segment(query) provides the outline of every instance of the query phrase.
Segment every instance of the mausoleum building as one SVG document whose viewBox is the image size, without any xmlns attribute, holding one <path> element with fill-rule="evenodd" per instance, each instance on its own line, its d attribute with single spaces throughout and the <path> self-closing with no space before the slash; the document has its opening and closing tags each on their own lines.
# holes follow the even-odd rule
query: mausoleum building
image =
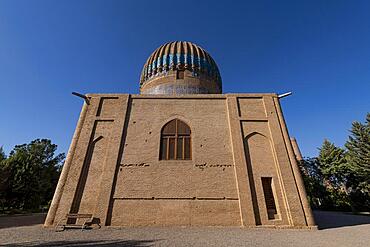
<svg viewBox="0 0 370 247">
<path fill-rule="evenodd" d="M 291 228 L 309 228 L 315 225 L 306 196 L 305 190 L 297 163 L 298 147 L 290 139 L 281 108 L 278 95 L 274 93 L 246 93 L 222 94 L 222 79 L 215 61 L 204 49 L 190 42 L 170 42 L 156 49 L 144 65 L 140 79 L 140 94 L 87 94 L 73 138 L 46 221 L 44 226 L 53 226 L 64 220 L 68 214 L 90 214 L 104 226 L 243 226 L 247 227 L 268 226 Z"/>
</svg>

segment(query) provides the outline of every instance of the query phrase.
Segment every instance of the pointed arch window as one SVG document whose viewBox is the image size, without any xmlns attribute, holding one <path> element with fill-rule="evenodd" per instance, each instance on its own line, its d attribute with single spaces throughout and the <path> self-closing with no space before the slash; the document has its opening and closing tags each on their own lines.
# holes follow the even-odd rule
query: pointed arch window
<svg viewBox="0 0 370 247">
<path fill-rule="evenodd" d="M 178 119 L 174 119 L 164 125 L 161 132 L 160 160 L 191 160 L 191 132 L 190 128 L 187 124 L 182 121 Z"/>
</svg>

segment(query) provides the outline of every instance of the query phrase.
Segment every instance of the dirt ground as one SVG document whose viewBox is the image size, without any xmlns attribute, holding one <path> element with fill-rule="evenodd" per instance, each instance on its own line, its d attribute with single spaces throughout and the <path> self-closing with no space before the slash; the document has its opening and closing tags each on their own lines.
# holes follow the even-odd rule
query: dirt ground
<svg viewBox="0 0 370 247">
<path fill-rule="evenodd" d="M 370 216 L 361 216 L 335 212 L 314 211 L 315 218 L 320 230 L 263 229 L 248 229 L 236 227 L 152 227 L 130 228 L 106 228 L 90 230 L 69 230 L 61 232 L 56 232 L 52 229 L 45 229 L 41 226 L 46 214 L 0 217 L 0 246 L 99 246 L 103 247 L 120 246 L 275 246 L 297 246 L 301 247 L 308 246 L 370 246 Z"/>
</svg>

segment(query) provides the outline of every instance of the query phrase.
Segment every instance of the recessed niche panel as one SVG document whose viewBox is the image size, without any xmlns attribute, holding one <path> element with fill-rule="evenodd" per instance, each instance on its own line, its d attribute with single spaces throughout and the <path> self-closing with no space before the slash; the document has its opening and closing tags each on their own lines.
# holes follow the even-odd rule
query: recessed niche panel
<svg viewBox="0 0 370 247">
<path fill-rule="evenodd" d="M 115 117 L 119 111 L 117 109 L 119 102 L 118 97 L 102 97 L 100 100 L 100 101 L 96 116 L 103 117 Z"/>
<path fill-rule="evenodd" d="M 263 98 L 238 98 L 239 111 L 240 117 L 252 119 L 265 119 L 266 117 L 265 106 L 264 108 Z"/>
</svg>

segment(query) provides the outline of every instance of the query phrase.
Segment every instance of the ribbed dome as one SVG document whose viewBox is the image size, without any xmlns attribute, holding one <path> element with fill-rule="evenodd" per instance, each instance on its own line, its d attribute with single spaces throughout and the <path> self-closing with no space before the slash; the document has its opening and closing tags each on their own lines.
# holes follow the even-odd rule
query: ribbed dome
<svg viewBox="0 0 370 247">
<path fill-rule="evenodd" d="M 219 71 L 215 62 L 209 54 L 202 48 L 190 42 L 176 41 L 164 44 L 154 51 L 147 60 L 142 71 L 140 81 L 140 89 L 142 93 L 155 94 L 174 94 L 209 93 L 221 93 L 222 87 L 222 83 Z M 179 77 L 176 71 L 180 71 L 185 74 Z"/>
</svg>

